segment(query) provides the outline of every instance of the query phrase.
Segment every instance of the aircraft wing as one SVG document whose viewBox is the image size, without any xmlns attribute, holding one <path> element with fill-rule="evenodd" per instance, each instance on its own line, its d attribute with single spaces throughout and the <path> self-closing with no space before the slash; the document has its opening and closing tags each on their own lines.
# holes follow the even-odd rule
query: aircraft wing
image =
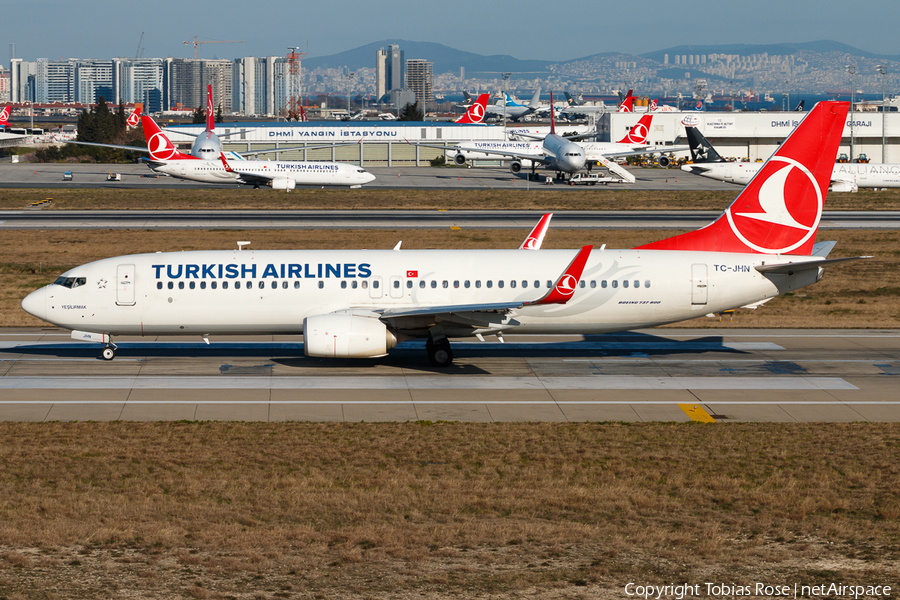
<svg viewBox="0 0 900 600">
<path fill-rule="evenodd" d="M 627 151 L 604 153 L 596 153 L 608 158 L 617 158 L 622 157 L 661 153 L 663 154 L 673 152 L 686 151 L 690 148 L 686 146 L 648 146 L 631 151 Z M 586 151 L 586 158 L 589 160 L 593 160 L 590 155 Z"/>
<path fill-rule="evenodd" d="M 544 155 L 540 155 L 497 150 L 489 150 L 459 146 L 452 146 L 420 143 L 416 142 L 406 142 L 411 145 L 452 150 L 461 150 L 485 154 L 506 156 L 512 158 L 516 158 L 526 160 L 531 160 L 543 164 L 550 164 L 554 160 Z"/>
<path fill-rule="evenodd" d="M 149 153 L 148 147 L 136 146 L 114 145 L 115 144 L 95 143 L 70 140 L 65 140 L 65 143 L 100 147 L 104 147 L 124 150 L 138 152 Z"/>
</svg>

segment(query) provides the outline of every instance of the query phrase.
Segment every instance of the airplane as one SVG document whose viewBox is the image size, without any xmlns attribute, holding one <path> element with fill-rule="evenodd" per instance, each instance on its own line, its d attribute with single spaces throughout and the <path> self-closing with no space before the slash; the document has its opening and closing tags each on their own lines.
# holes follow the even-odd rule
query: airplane
<svg viewBox="0 0 900 600">
<path fill-rule="evenodd" d="M 762 163 L 738 161 L 726 161 L 696 127 L 685 126 L 693 164 L 687 164 L 680 167 L 683 171 L 711 179 L 742 185 L 748 183 L 761 169 Z M 856 192 L 860 188 L 893 188 L 900 187 L 900 164 L 876 163 L 836 163 L 833 167 L 830 181 L 832 192 Z"/>
<path fill-rule="evenodd" d="M 488 117 L 497 118 L 499 119 L 505 117 L 513 121 L 517 121 L 522 118 L 535 112 L 540 106 L 540 87 L 538 87 L 535 92 L 531 100 L 527 105 L 523 105 L 512 100 L 507 93 L 504 94 L 504 99 L 496 104 L 486 105 L 486 112 Z"/>
<path fill-rule="evenodd" d="M 104 343 L 100 357 L 110 361 L 116 356 L 115 336 L 193 335 L 208 341 L 210 335 L 303 335 L 304 353 L 309 357 L 368 358 L 384 356 L 402 340 L 424 339 L 428 360 L 437 367 L 448 367 L 454 359 L 449 337 L 482 337 L 513 332 L 524 334 L 598 334 L 666 324 L 742 307 L 755 308 L 775 297 L 817 283 L 828 266 L 865 257 L 827 258 L 835 242 L 815 242 L 832 169 L 850 107 L 848 102 L 819 102 L 717 220 L 702 228 L 631 249 L 613 250 L 589 245 L 570 250 L 462 250 L 401 250 L 399 242 L 392 250 L 238 250 L 170 252 L 111 257 L 72 268 L 22 300 L 22 308 L 30 315 L 71 331 L 72 339 Z"/>
<path fill-rule="evenodd" d="M 486 109 L 489 98 L 489 93 L 483 93 L 470 105 L 462 116 L 454 121 L 455 123 L 470 124 L 482 124 L 486 115 Z"/>
<path fill-rule="evenodd" d="M 10 113 L 10 106 L 5 106 L 1 112 L 0 110 L 0 127 L 6 127 L 9 125 L 8 120 Z"/>
<path fill-rule="evenodd" d="M 633 90 L 629 89 L 625 97 L 620 104 L 616 112 L 634 112 L 634 103 Z"/>
<path fill-rule="evenodd" d="M 262 185 L 270 186 L 274 189 L 289 191 L 299 185 L 359 187 L 374 180 L 375 176 L 358 166 L 351 164 L 317 161 L 238 161 L 241 166 L 234 167 L 229 164 L 223 152 L 214 160 L 199 159 L 192 155 L 179 152 L 151 118 L 145 114 L 141 119 L 150 155 L 149 165 L 152 171 L 178 178 L 209 183 L 230 183 L 250 185 L 257 189 Z"/>
<path fill-rule="evenodd" d="M 136 106 L 134 111 L 129 116 L 126 121 L 126 125 L 129 127 L 135 127 L 140 124 L 141 108 L 140 106 Z"/>
<path fill-rule="evenodd" d="M 566 92 L 567 99 L 569 100 L 568 106 L 562 109 L 562 113 L 566 115 L 579 115 L 588 116 L 602 114 L 609 112 L 609 108 L 605 104 L 601 103 L 598 105 L 589 105 L 575 102 L 573 98 Z M 619 94 L 622 99 L 615 112 L 635 112 L 634 103 L 633 90 L 629 89 L 626 95 Z"/>
</svg>

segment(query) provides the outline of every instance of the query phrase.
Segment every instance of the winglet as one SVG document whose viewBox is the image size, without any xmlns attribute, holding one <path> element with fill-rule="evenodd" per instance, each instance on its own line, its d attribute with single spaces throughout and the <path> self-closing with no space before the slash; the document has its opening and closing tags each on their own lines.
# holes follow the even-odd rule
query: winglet
<svg viewBox="0 0 900 600">
<path fill-rule="evenodd" d="M 553 213 L 548 213 L 543 215 L 540 220 L 520 246 L 519 249 L 526 250 L 539 250 L 548 229 Z"/>
<path fill-rule="evenodd" d="M 556 282 L 553 288 L 542 298 L 534 302 L 526 303 L 526 305 L 565 304 L 573 295 L 575 291 L 593 247 L 591 244 L 583 247 Z"/>
<path fill-rule="evenodd" d="M 226 172 L 234 172 L 229 165 L 226 159 L 224 152 L 220 152 L 220 159 L 223 165 Z"/>
</svg>

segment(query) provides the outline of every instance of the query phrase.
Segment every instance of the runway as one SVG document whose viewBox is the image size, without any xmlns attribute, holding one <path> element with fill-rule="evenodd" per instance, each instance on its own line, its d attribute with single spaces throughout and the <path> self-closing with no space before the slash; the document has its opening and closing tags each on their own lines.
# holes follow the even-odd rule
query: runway
<svg viewBox="0 0 900 600">
<path fill-rule="evenodd" d="M 530 229 L 540 218 L 542 211 L 417 211 L 395 210 L 373 211 L 354 210 L 336 211 L 319 210 L 309 211 L 229 211 L 225 210 L 189 211 L 77 211 L 23 210 L 19 211 L 0 211 L 0 229 L 408 229 L 438 229 L 454 227 L 469 229 Z M 552 227 L 557 228 L 611 228 L 696 229 L 713 221 L 721 215 L 721 211 L 668 211 L 554 211 Z M 820 229 L 900 229 L 900 211 L 824 211 Z"/>
<path fill-rule="evenodd" d="M 0 329 L 0 419 L 20 421 L 87 420 L 413 421 L 418 420 L 489 421 L 688 421 L 727 422 L 750 421 L 900 421 L 900 330 L 749 330 L 649 329 L 604 336 L 507 336 L 504 343 L 454 340 L 455 363 L 448 369 L 435 369 L 427 363 L 421 342 L 405 342 L 385 358 L 366 360 L 313 359 L 303 356 L 302 340 L 295 338 L 214 339 L 210 345 L 187 339 L 119 339 L 118 357 L 110 363 L 97 359 L 100 346 L 70 340 L 67 330 L 49 329 Z"/>
<path fill-rule="evenodd" d="M 676 169 L 628 168 L 638 180 L 633 184 L 616 184 L 588 188 L 526 181 L 524 174 L 514 175 L 505 167 L 480 167 L 474 168 L 446 167 L 399 167 L 374 166 L 366 164 L 364 168 L 376 176 L 376 180 L 364 186 L 367 189 L 515 189 L 519 190 L 552 188 L 560 190 L 595 189 L 670 190 L 734 190 L 736 194 L 741 187 L 689 174 Z M 0 165 L 0 188 L 93 188 L 140 189 L 236 189 L 236 184 L 211 184 L 188 181 L 154 174 L 145 164 L 50 164 L 18 163 Z M 106 182 L 110 171 L 121 174 L 121 182 Z M 61 179 L 65 171 L 73 172 L 73 180 L 65 182 Z M 271 190 L 257 190 L 244 186 L 248 193 L 271 193 Z M 319 186 L 298 186 L 298 189 L 307 188 Z"/>
</svg>

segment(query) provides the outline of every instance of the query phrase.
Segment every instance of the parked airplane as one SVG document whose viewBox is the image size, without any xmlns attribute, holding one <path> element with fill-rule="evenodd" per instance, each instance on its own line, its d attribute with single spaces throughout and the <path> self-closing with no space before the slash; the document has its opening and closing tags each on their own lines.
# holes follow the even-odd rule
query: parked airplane
<svg viewBox="0 0 900 600">
<path fill-rule="evenodd" d="M 496 104 L 490 104 L 486 106 L 486 112 L 488 117 L 501 119 L 505 116 L 509 120 L 516 121 L 535 112 L 540 106 L 540 87 L 538 87 L 535 92 L 530 102 L 526 105 L 521 104 L 512 100 L 508 94 L 504 94 L 504 99 Z"/>
<path fill-rule="evenodd" d="M 1 112 L 0 110 L 0 127 L 5 127 L 9 125 L 8 120 L 10 113 L 10 106 L 5 106 Z"/>
<path fill-rule="evenodd" d="M 834 242 L 815 243 L 829 180 L 849 108 L 848 102 L 819 102 L 718 220 L 703 228 L 628 250 L 608 250 L 587 245 L 578 250 L 539 250 L 523 255 L 521 250 L 408 250 L 323 250 L 205 251 L 155 253 L 107 258 L 70 269 L 53 282 L 22 299 L 23 310 L 40 319 L 71 330 L 73 338 L 104 343 L 103 359 L 115 358 L 114 336 L 196 335 L 208 341 L 209 335 L 303 335 L 305 355 L 334 358 L 383 356 L 401 340 L 424 337 L 429 360 L 437 366 L 448 366 L 454 358 L 448 337 L 514 333 L 531 334 L 595 334 L 670 323 L 741 307 L 755 307 L 777 296 L 816 283 L 828 265 L 864 257 L 826 259 Z"/>
<path fill-rule="evenodd" d="M 129 127 L 135 127 L 140 124 L 141 108 L 140 106 L 137 106 L 130 116 L 126 119 L 126 125 Z"/>
<path fill-rule="evenodd" d="M 629 89 L 625 97 L 620 104 L 616 112 L 634 112 L 634 103 L 633 90 Z"/>
<path fill-rule="evenodd" d="M 361 167 L 350 164 L 314 161 L 237 161 L 241 164 L 236 167 L 230 166 L 223 152 L 213 160 L 199 159 L 193 156 L 179 152 L 151 118 L 145 115 L 141 117 L 150 156 L 149 166 L 153 171 L 178 178 L 209 183 L 231 183 L 251 185 L 256 189 L 263 185 L 288 191 L 299 185 L 358 187 L 374 180 L 374 176 Z"/>
<path fill-rule="evenodd" d="M 687 164 L 680 167 L 684 171 L 712 179 L 742 185 L 747 184 L 761 169 L 763 163 L 737 161 L 737 162 L 726 161 L 696 127 L 685 126 L 693 164 Z M 870 163 L 835 163 L 830 178 L 832 192 L 854 192 L 861 188 L 890 188 L 900 187 L 900 164 Z"/>
<path fill-rule="evenodd" d="M 489 93 L 480 94 L 476 101 L 472 103 L 461 117 L 455 120 L 456 123 L 471 124 L 479 124 L 483 123 L 486 113 L 486 108 L 489 97 Z"/>
</svg>

